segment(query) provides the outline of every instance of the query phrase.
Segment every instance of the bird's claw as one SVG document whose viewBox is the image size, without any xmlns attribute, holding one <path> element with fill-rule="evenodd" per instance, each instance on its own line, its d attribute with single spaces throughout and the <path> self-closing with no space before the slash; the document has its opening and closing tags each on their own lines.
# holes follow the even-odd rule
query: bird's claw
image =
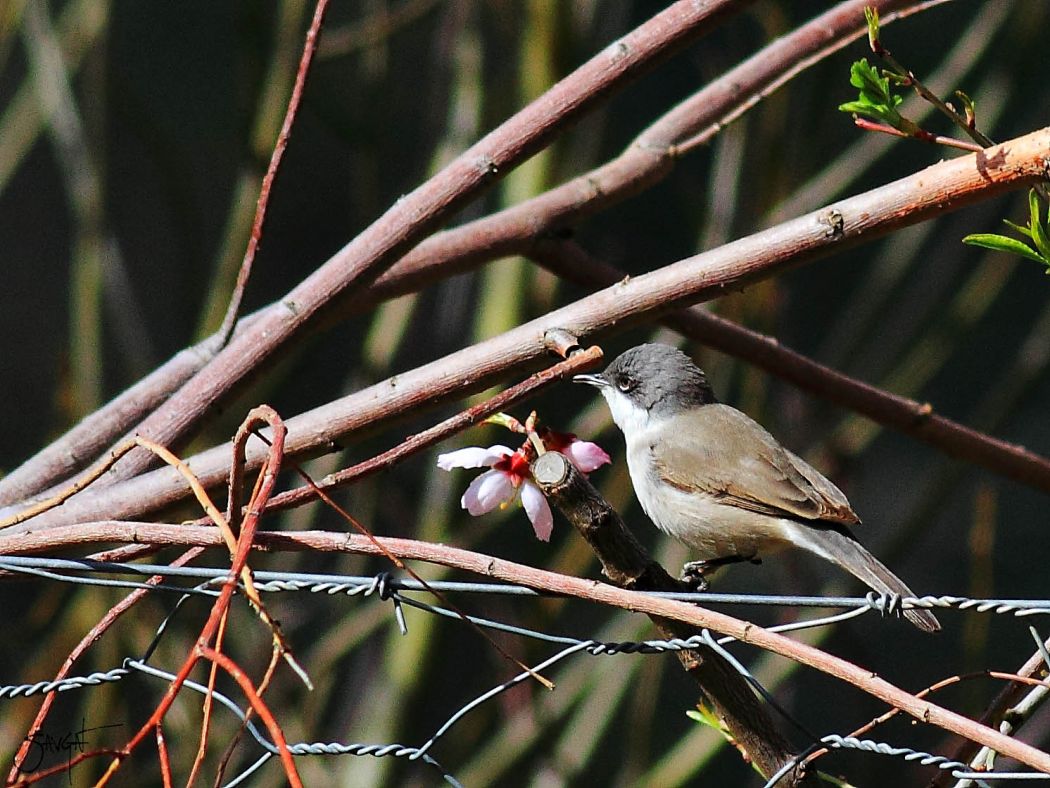
<svg viewBox="0 0 1050 788">
<path fill-rule="evenodd" d="M 702 561 L 693 561 L 683 565 L 682 572 L 679 580 L 689 591 L 696 592 L 702 592 L 708 590 L 709 586 L 709 582 L 705 576 L 705 571 L 710 569 L 708 562 Z"/>
<path fill-rule="evenodd" d="M 693 591 L 706 591 L 709 587 L 709 582 L 706 578 L 706 574 L 722 566 L 734 563 L 746 562 L 758 565 L 763 562 L 757 554 L 749 555 L 730 555 L 711 559 L 688 562 L 683 565 L 682 572 L 679 581 Z"/>
</svg>

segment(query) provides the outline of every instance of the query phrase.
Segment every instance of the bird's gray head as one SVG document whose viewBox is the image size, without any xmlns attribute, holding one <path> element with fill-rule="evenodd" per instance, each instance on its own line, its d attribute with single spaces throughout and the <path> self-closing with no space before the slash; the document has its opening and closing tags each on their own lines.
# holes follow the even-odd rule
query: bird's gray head
<svg viewBox="0 0 1050 788">
<path fill-rule="evenodd" d="M 679 412 L 717 401 L 704 373 L 680 350 L 664 344 L 642 344 L 622 353 L 600 374 L 574 376 L 573 381 L 597 386 L 608 403 L 615 422 L 626 434 L 631 428 L 644 426 L 649 420 L 666 418 Z"/>
</svg>

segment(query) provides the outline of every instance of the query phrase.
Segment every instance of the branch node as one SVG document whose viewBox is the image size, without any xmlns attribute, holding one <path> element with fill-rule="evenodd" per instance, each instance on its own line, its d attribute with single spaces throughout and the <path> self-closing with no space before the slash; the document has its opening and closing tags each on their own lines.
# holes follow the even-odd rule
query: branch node
<svg viewBox="0 0 1050 788">
<path fill-rule="evenodd" d="M 826 226 L 825 237 L 830 238 L 840 238 L 844 236 L 844 218 L 842 212 L 835 208 L 830 208 L 817 219 L 819 223 Z"/>
</svg>

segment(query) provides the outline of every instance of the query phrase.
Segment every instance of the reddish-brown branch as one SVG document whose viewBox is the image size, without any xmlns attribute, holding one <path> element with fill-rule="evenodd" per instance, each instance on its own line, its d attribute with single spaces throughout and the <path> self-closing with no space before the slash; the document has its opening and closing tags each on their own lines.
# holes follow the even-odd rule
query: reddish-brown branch
<svg viewBox="0 0 1050 788">
<path fill-rule="evenodd" d="M 118 770 L 123 762 L 163 720 L 186 680 L 202 656 L 217 653 L 211 646 L 224 619 L 237 584 L 236 579 L 245 573 L 258 522 L 258 512 L 263 507 L 275 484 L 282 462 L 286 431 L 279 417 L 272 409 L 264 406 L 251 410 L 245 423 L 253 425 L 262 420 L 270 424 L 272 435 L 270 451 L 263 465 L 262 479 L 258 487 L 258 499 L 254 498 L 249 506 L 249 512 L 237 540 L 228 575 L 193 648 L 169 685 L 163 697 L 147 721 L 115 755 L 98 785 L 105 785 Z M 288 777 L 294 783 L 299 779 L 292 762 Z M 279 633 L 274 629 L 275 640 Z M 217 511 L 212 516 L 217 517 Z"/>
<path fill-rule="evenodd" d="M 163 725 L 159 722 L 155 728 L 155 739 L 157 744 L 159 765 L 163 788 L 172 788 L 173 782 L 170 759 L 166 743 L 163 732 Z"/>
<path fill-rule="evenodd" d="M 215 784 L 221 784 L 228 765 L 241 740 L 253 715 L 253 710 L 250 706 L 245 711 L 244 716 L 239 725 L 236 733 L 230 739 L 220 759 L 216 772 Z M 258 694 L 262 696 L 272 680 L 278 666 L 279 655 L 275 650 L 272 654 L 263 677 L 258 686 Z"/>
<path fill-rule="evenodd" d="M 303 788 L 294 760 L 282 731 L 271 711 L 256 691 L 251 681 L 239 666 L 224 654 L 203 645 L 199 650 L 201 655 L 220 666 L 238 683 L 252 707 L 266 726 L 280 755 L 289 783 L 294 788 Z"/>
<path fill-rule="evenodd" d="M 991 678 L 1009 682 L 1016 682 L 1024 686 L 1050 686 L 1044 681 L 1040 681 L 1020 675 L 988 670 L 971 672 L 967 674 L 958 674 L 947 677 L 915 693 L 916 698 L 924 698 L 934 693 L 963 682 L 984 678 Z M 901 710 L 897 708 L 892 708 L 884 713 L 850 732 L 846 737 L 857 738 L 865 735 L 875 728 L 900 714 Z M 830 748 L 821 748 L 808 755 L 805 760 L 807 764 L 817 760 L 830 752 Z M 950 760 L 959 761 L 959 758 L 951 757 Z M 982 719 L 981 724 L 989 724 Z"/>
<path fill-rule="evenodd" d="M 584 372 L 594 367 L 603 357 L 599 347 L 592 347 L 574 354 L 569 358 L 535 374 L 485 401 L 469 408 L 415 435 L 410 436 L 397 446 L 372 458 L 331 474 L 316 482 L 315 486 L 308 485 L 278 494 L 268 503 L 267 512 L 292 508 L 317 497 L 316 489 L 326 491 L 349 484 L 386 469 L 454 434 L 480 422 L 492 415 L 528 399 L 553 383 L 569 379 L 572 375 Z"/>
<path fill-rule="evenodd" d="M 11 786 L 21 786 L 34 784 L 45 780 L 57 774 L 71 774 L 78 765 L 92 759 L 105 756 L 118 756 L 120 752 L 106 748 L 102 748 L 95 750 L 80 753 L 70 758 L 65 762 L 48 768 L 35 771 L 31 773 L 20 773 L 16 781 L 7 783 Z"/>
<path fill-rule="evenodd" d="M 220 329 L 221 344 L 226 344 L 232 335 L 239 316 L 242 300 L 262 236 L 272 186 L 284 155 L 301 101 L 307 76 L 317 48 L 320 29 L 327 11 L 329 0 L 318 0 L 310 26 L 307 32 L 295 82 L 280 131 L 266 172 L 262 181 L 248 245 L 241 265 L 234 290 Z"/>
<path fill-rule="evenodd" d="M 983 725 L 996 726 L 1002 721 L 1004 714 L 1020 700 L 1027 687 L 1026 682 L 1039 674 L 1050 675 L 1042 651 L 1037 649 L 1019 669 L 1016 674 L 1026 681 L 1012 681 L 1000 691 L 980 716 L 979 721 Z M 976 754 L 980 747 L 964 739 L 950 756 L 953 761 L 969 762 Z M 930 783 L 930 787 L 947 785 L 946 780 L 940 778 L 940 775 L 936 775 Z M 1043 645 L 1050 649 L 1050 641 L 1045 641 Z"/>
<path fill-rule="evenodd" d="M 854 123 L 857 127 L 867 131 L 877 132 L 904 138 L 913 138 L 927 143 L 946 146 L 970 152 L 983 150 L 982 146 L 969 142 L 946 136 L 935 134 L 922 129 L 918 129 L 912 133 L 905 132 L 883 123 L 879 123 L 862 117 L 854 116 Z"/>
<path fill-rule="evenodd" d="M 1029 185 L 1044 177 L 1046 156 L 1050 150 L 1050 129 L 1043 129 L 982 152 L 938 163 L 912 175 L 698 255 L 627 280 L 554 311 L 510 331 L 288 420 L 288 454 L 296 458 L 337 449 L 342 438 L 360 429 L 375 429 L 392 418 L 480 390 L 511 373 L 534 366 L 546 352 L 541 338 L 548 329 L 562 328 L 585 339 L 659 317 L 689 303 L 707 300 L 824 255 L 997 194 Z M 138 517 L 184 498 L 185 486 L 172 472 L 162 469 L 109 488 L 84 492 L 57 509 L 15 528 L 39 528 L 66 522 Z M 191 465 L 205 485 L 219 485 L 227 472 L 229 451 L 224 445 L 195 456 Z M 265 450 L 260 442 L 248 446 L 248 467 L 257 467 Z"/>
<path fill-rule="evenodd" d="M 851 684 L 920 721 L 934 725 L 990 747 L 1037 770 L 1050 773 L 1050 755 L 942 707 L 920 699 L 882 679 L 872 672 L 806 644 L 768 631 L 746 621 L 689 604 L 624 590 L 593 580 L 563 575 L 450 546 L 403 539 L 379 537 L 384 549 L 404 560 L 426 561 L 487 577 L 630 610 L 672 619 L 721 633 L 793 660 Z M 222 547 L 222 537 L 214 527 L 109 522 L 84 524 L 37 534 L 0 536 L 0 553 L 38 552 L 44 540 L 62 546 L 81 545 L 102 541 L 194 545 Z M 380 551 L 371 540 L 356 534 L 313 532 L 257 532 L 256 545 L 262 549 L 316 550 L 380 555 Z"/>
</svg>

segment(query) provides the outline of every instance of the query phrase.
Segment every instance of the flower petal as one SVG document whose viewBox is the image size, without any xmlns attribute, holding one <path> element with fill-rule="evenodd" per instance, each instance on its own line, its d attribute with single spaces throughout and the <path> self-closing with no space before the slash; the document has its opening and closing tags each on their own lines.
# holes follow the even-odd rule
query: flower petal
<svg viewBox="0 0 1050 788">
<path fill-rule="evenodd" d="M 577 468 L 584 473 L 588 473 L 612 461 L 610 457 L 599 445 L 588 441 L 574 440 L 566 448 L 564 452 Z"/>
<path fill-rule="evenodd" d="M 455 468 L 468 468 L 489 467 L 503 457 L 513 453 L 511 449 L 501 445 L 496 445 L 489 447 L 469 447 L 438 455 L 437 464 L 439 468 L 449 471 Z"/>
<path fill-rule="evenodd" d="M 517 495 L 511 479 L 501 471 L 490 470 L 480 475 L 473 480 L 461 498 L 461 506 L 474 516 L 478 516 L 491 511 L 504 502 L 512 500 Z"/>
<path fill-rule="evenodd" d="M 551 510 L 545 496 L 533 482 L 527 481 L 521 487 L 521 500 L 538 539 L 545 542 L 549 541 L 553 528 L 553 518 Z"/>
</svg>

